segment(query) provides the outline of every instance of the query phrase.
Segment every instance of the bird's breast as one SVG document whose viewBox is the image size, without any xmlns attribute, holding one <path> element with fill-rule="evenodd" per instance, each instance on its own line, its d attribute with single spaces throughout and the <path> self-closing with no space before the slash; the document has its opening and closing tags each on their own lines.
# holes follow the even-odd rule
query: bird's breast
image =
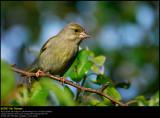
<svg viewBox="0 0 160 118">
<path fill-rule="evenodd" d="M 63 51 L 59 51 L 62 53 L 59 54 L 62 65 L 64 62 L 64 64 L 68 62 L 71 58 L 75 56 L 78 51 L 78 47 L 76 46 L 71 46 L 67 47 L 62 49 L 63 48 L 59 49 Z"/>
<path fill-rule="evenodd" d="M 70 46 L 65 46 L 61 45 L 63 46 L 59 47 L 57 51 L 54 55 L 54 59 L 51 65 L 52 65 L 52 73 L 54 73 L 58 74 L 67 70 L 68 70 L 68 69 L 71 65 L 76 57 L 76 56 L 78 52 L 78 46 L 72 46 L 74 45 Z"/>
</svg>

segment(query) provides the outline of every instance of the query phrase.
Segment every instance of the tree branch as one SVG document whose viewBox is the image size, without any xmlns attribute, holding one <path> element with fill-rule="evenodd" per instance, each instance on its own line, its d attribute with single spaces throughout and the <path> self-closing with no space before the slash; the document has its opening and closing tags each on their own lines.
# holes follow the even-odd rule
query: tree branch
<svg viewBox="0 0 160 118">
<path fill-rule="evenodd" d="M 39 77 L 48 77 L 55 80 L 60 81 L 66 84 L 68 84 L 81 90 L 84 92 L 86 91 L 98 94 L 107 98 L 111 101 L 115 103 L 120 105 L 121 106 L 126 106 L 126 105 L 119 101 L 118 101 L 115 99 L 106 94 L 102 91 L 103 90 L 107 87 L 105 86 L 102 90 L 97 90 L 93 89 L 84 87 L 73 83 L 73 82 L 66 79 L 65 80 L 63 79 L 62 81 L 62 78 L 57 77 L 47 73 L 41 73 L 40 72 Z M 16 72 L 26 76 L 30 78 L 31 77 L 35 76 L 36 78 L 36 73 L 28 72 L 18 69 L 14 68 L 15 67 L 10 66 L 11 69 Z"/>
<path fill-rule="evenodd" d="M 85 74 L 85 75 L 82 82 L 81 86 L 83 86 L 85 81 L 87 77 L 93 74 L 98 75 L 95 73 L 91 73 L 89 74 Z M 80 93 L 80 90 L 78 88 L 77 91 L 76 99 L 77 101 Z M 82 96 L 83 96 L 85 91 L 82 91 L 81 97 Z"/>
<path fill-rule="evenodd" d="M 109 82 L 107 82 L 101 89 L 102 92 L 106 89 L 109 84 Z"/>
</svg>

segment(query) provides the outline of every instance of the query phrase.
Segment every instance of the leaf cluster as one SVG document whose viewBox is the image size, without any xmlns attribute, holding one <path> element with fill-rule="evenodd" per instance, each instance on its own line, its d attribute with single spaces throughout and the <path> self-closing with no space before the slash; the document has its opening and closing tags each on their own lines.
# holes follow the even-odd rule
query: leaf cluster
<svg viewBox="0 0 160 118">
<path fill-rule="evenodd" d="M 1 62 L 2 67 L 1 84 L 1 104 L 3 105 L 20 106 L 115 106 L 115 104 L 113 103 L 108 99 L 102 96 L 92 93 L 86 92 L 84 93 L 78 89 L 76 91 L 76 95 L 74 89 L 68 85 L 64 85 L 64 86 L 59 82 L 46 77 L 43 77 L 38 80 L 33 79 L 32 77 L 31 83 L 24 82 L 23 84 L 16 83 L 16 79 L 13 72 L 9 69 L 8 64 L 4 62 Z M 101 55 L 97 56 L 95 56 L 94 52 L 89 50 L 83 50 L 85 49 L 80 50 L 78 55 L 74 62 L 67 72 L 65 73 L 64 77 L 68 79 L 70 79 L 75 83 L 82 86 L 88 87 L 92 87 L 93 89 L 97 89 L 96 86 L 98 86 L 100 90 L 108 81 L 110 83 L 109 84 L 106 89 L 103 90 L 104 93 L 115 99 L 119 101 L 121 101 L 121 97 L 116 88 L 118 87 L 129 88 L 129 84 L 123 83 L 115 83 L 106 75 L 104 73 L 101 69 L 105 62 L 106 58 L 106 57 Z M 159 92 L 158 92 L 149 100 L 147 100 L 142 96 L 137 97 L 134 102 L 128 103 L 128 105 L 147 106 L 158 106 L 159 102 Z M 92 79 L 93 75 L 95 75 L 96 79 Z M 27 80 L 27 78 L 23 79 Z"/>
</svg>

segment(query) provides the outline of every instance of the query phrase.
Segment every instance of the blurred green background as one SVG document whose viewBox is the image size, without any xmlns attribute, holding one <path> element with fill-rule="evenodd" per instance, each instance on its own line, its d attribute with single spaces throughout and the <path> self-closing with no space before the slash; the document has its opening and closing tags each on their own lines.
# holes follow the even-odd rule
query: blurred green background
<svg viewBox="0 0 160 118">
<path fill-rule="evenodd" d="M 106 1 L 59 1 L 61 2 L 53 1 L 20 1 L 16 2 L 8 1 L 2 1 L 1 4 L 1 60 L 5 61 L 9 64 L 16 63 L 16 68 L 25 69 L 33 62 L 38 54 L 38 52 L 44 43 L 51 37 L 55 35 L 67 24 L 71 22 L 76 22 L 82 25 L 91 37 L 90 39 L 83 40 L 81 47 L 85 49 L 87 45 L 90 50 L 94 51 L 95 55 L 102 55 L 106 56 L 105 67 L 105 75 L 109 76 L 115 83 L 122 82 L 130 83 L 130 87 L 128 89 L 122 88 L 117 88 L 117 89 L 121 96 L 123 103 L 135 99 L 136 96 L 143 95 L 148 99 L 159 90 L 159 1 L 153 1 L 148 2 L 142 1 L 133 1 L 135 2 L 127 1 L 112 2 Z M 2 72 L 5 68 L 1 68 Z"/>
</svg>

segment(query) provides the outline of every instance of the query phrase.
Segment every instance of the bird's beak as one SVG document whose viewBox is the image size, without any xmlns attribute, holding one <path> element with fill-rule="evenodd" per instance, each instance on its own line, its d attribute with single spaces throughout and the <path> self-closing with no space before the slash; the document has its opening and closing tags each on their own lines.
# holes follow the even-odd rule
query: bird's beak
<svg viewBox="0 0 160 118">
<path fill-rule="evenodd" d="M 91 36 L 87 35 L 84 31 L 80 33 L 80 38 L 83 39 L 89 38 Z"/>
</svg>

